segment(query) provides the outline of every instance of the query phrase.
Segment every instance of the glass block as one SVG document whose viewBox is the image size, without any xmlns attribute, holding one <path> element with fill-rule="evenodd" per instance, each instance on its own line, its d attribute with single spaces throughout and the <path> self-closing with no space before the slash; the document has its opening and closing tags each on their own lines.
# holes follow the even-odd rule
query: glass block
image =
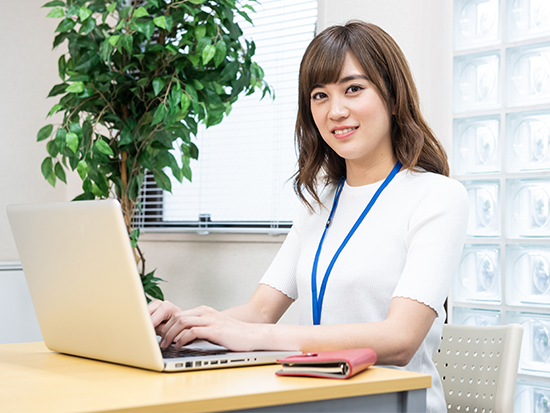
<svg viewBox="0 0 550 413">
<path fill-rule="evenodd" d="M 550 246 L 538 245 L 507 245 L 506 250 L 506 279 L 507 303 L 511 305 L 550 305 Z"/>
<path fill-rule="evenodd" d="M 454 44 L 455 50 L 460 50 L 499 43 L 499 0 L 455 0 L 454 5 Z"/>
<path fill-rule="evenodd" d="M 541 43 L 534 45 L 530 45 L 512 48 L 508 49 L 506 53 L 506 102 L 509 107 L 546 103 L 550 103 L 550 43 Z"/>
<path fill-rule="evenodd" d="M 500 171 L 499 129 L 500 121 L 500 116 L 492 116 L 488 117 L 478 117 L 454 119 L 453 146 L 453 168 L 455 174 L 463 174 L 496 172 Z"/>
<path fill-rule="evenodd" d="M 506 204 L 508 213 L 506 217 L 507 236 L 510 238 L 531 237 L 545 237 L 550 236 L 550 179 L 534 179 L 515 179 L 506 181 Z"/>
<path fill-rule="evenodd" d="M 500 186 L 499 181 L 488 180 L 488 181 L 481 180 L 477 181 L 468 181 L 462 182 L 466 188 L 468 193 L 470 209 L 467 236 L 478 236 L 482 237 L 489 236 L 499 236 L 501 232 L 500 223 Z"/>
<path fill-rule="evenodd" d="M 461 307 L 453 307 L 453 325 L 478 326 L 498 326 L 502 324 L 500 311 L 496 310 L 489 310 Z"/>
<path fill-rule="evenodd" d="M 522 412 L 545 413 L 550 412 L 550 383 L 540 382 L 532 380 L 518 380 L 516 384 L 516 389 L 514 405 L 514 412 Z"/>
<path fill-rule="evenodd" d="M 506 9 L 507 11 L 506 22 L 507 41 L 514 41 L 536 37 L 550 34 L 550 2 L 547 0 L 507 0 Z"/>
<path fill-rule="evenodd" d="M 523 325 L 524 329 L 519 367 L 519 373 L 537 375 L 550 377 L 550 316 L 546 314 L 519 312 L 510 312 L 507 312 L 507 319 L 508 323 L 517 323 Z"/>
<path fill-rule="evenodd" d="M 500 52 L 491 52 L 478 54 L 459 56 L 454 58 L 454 83 L 453 87 L 454 111 L 458 113 L 466 111 L 498 108 L 500 105 L 499 70 Z"/>
<path fill-rule="evenodd" d="M 506 119 L 506 170 L 509 172 L 515 172 L 537 170 L 550 169 L 550 111 L 545 110 L 541 111 L 532 111 L 507 114 Z"/>
<path fill-rule="evenodd" d="M 454 279 L 453 288 L 453 300 L 457 302 L 484 302 L 497 303 L 501 302 L 500 269 L 500 245 L 477 245 L 467 244 L 464 248 L 457 273 Z"/>
</svg>

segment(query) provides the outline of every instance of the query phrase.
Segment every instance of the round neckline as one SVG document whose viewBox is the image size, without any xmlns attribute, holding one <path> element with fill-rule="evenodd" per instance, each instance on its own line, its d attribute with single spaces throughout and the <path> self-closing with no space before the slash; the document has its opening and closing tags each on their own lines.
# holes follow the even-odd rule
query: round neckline
<svg viewBox="0 0 550 413">
<path fill-rule="evenodd" d="M 348 184 L 347 179 L 344 183 L 344 188 L 347 193 L 360 192 L 370 189 L 375 190 L 384 182 L 385 178 L 376 182 L 369 184 L 357 186 L 352 186 Z M 392 183 L 396 181 L 396 179 L 400 179 L 408 169 L 403 169 L 397 173 L 392 181 Z"/>
</svg>

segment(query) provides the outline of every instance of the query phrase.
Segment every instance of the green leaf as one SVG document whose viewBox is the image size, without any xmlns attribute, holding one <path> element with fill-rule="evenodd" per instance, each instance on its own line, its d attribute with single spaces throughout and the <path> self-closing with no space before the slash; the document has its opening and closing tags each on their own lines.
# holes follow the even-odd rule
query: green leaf
<svg viewBox="0 0 550 413">
<path fill-rule="evenodd" d="M 49 18 L 61 18 L 65 16 L 65 13 L 63 8 L 54 8 L 48 13 L 46 17 Z"/>
<path fill-rule="evenodd" d="M 83 22 L 90 17 L 92 13 L 87 7 L 83 6 L 79 9 L 79 17 L 81 22 Z"/>
<path fill-rule="evenodd" d="M 101 55 L 104 61 L 109 61 L 110 55 L 114 48 L 112 44 L 110 43 L 108 39 L 101 43 L 100 49 Z"/>
<path fill-rule="evenodd" d="M 198 26 L 195 30 L 195 36 L 197 40 L 198 41 L 205 36 L 206 32 L 206 26 Z"/>
<path fill-rule="evenodd" d="M 133 36 L 131 35 L 125 35 L 127 36 L 123 36 L 120 40 L 120 43 L 124 49 L 125 48 L 128 52 L 128 53 L 132 54 L 133 44 Z"/>
<path fill-rule="evenodd" d="M 50 140 L 47 144 L 46 147 L 47 153 L 53 158 L 57 157 L 58 153 L 59 155 L 59 150 L 54 140 Z"/>
<path fill-rule="evenodd" d="M 39 142 L 44 140 L 50 137 L 53 131 L 53 125 L 49 124 L 40 129 L 37 135 L 37 141 Z"/>
<path fill-rule="evenodd" d="M 100 139 L 95 142 L 94 147 L 101 153 L 106 154 L 104 155 L 114 156 L 114 153 L 110 147 L 104 140 Z"/>
<path fill-rule="evenodd" d="M 203 50 L 202 55 L 203 65 L 206 65 L 214 56 L 216 52 L 216 50 L 215 46 L 211 45 L 206 45 L 204 49 Z"/>
<path fill-rule="evenodd" d="M 166 20 L 165 16 L 154 17 L 153 21 L 156 26 L 166 30 Z"/>
<path fill-rule="evenodd" d="M 121 36 L 119 35 L 114 35 L 108 38 L 109 43 L 113 46 L 117 46 L 116 45 L 118 41 Z"/>
<path fill-rule="evenodd" d="M 51 157 L 47 157 L 49 158 L 45 158 L 41 165 L 41 171 L 44 177 L 51 185 L 55 187 L 55 180 L 56 182 L 55 176 L 53 173 L 53 161 Z M 51 177 L 53 174 L 53 180 Z"/>
<path fill-rule="evenodd" d="M 60 104 L 55 104 L 50 111 L 47 116 L 48 117 L 52 116 L 52 115 L 62 109 L 63 109 L 63 106 Z"/>
<path fill-rule="evenodd" d="M 181 101 L 181 109 L 182 111 L 186 111 L 189 107 L 191 103 L 191 99 L 189 97 L 186 93 L 182 92 Z"/>
<path fill-rule="evenodd" d="M 55 32 L 67 32 L 72 30 L 76 24 L 72 19 L 68 18 L 65 19 L 61 21 L 61 22 L 56 29 Z"/>
<path fill-rule="evenodd" d="M 158 124 L 164 120 L 166 113 L 166 108 L 164 104 L 160 104 L 155 111 L 152 123 L 150 124 L 153 125 Z"/>
<path fill-rule="evenodd" d="M 86 177 L 88 169 L 87 162 L 84 160 L 80 160 L 77 166 L 77 171 L 81 179 L 84 180 Z"/>
<path fill-rule="evenodd" d="M 54 0 L 47 3 L 42 6 L 43 8 L 50 7 L 57 7 L 59 6 L 64 7 L 65 5 L 66 4 L 62 1 L 58 0 Z"/>
<path fill-rule="evenodd" d="M 153 176 L 156 182 L 160 188 L 166 191 L 171 192 L 171 182 L 169 177 L 161 170 L 154 170 L 153 172 Z"/>
<path fill-rule="evenodd" d="M 201 4 L 202 4 L 207 0 L 188 0 L 190 3 L 198 5 Z"/>
<path fill-rule="evenodd" d="M 192 182 L 192 171 L 190 167 L 190 159 L 188 156 L 184 155 L 182 157 L 182 167 L 181 169 L 184 176 L 189 182 Z"/>
<path fill-rule="evenodd" d="M 79 145 L 79 139 L 76 133 L 71 132 L 66 135 L 66 140 L 67 146 L 71 149 L 74 154 L 77 150 Z"/>
<path fill-rule="evenodd" d="M 78 81 L 73 83 L 66 88 L 66 92 L 71 93 L 77 93 L 75 94 L 81 93 L 84 91 L 85 87 L 84 88 L 84 83 L 80 81 Z"/>
<path fill-rule="evenodd" d="M 145 35 L 148 40 L 150 40 L 153 33 L 154 33 L 155 27 L 153 21 L 149 21 L 144 23 L 140 22 L 136 22 L 137 30 Z"/>
<path fill-rule="evenodd" d="M 130 239 L 132 247 L 136 248 L 137 247 L 138 239 L 140 234 L 140 230 L 141 229 L 137 228 L 130 233 Z"/>
<path fill-rule="evenodd" d="M 113 3 L 108 6 L 107 7 L 107 11 L 110 13 L 112 13 L 116 8 L 117 3 L 115 3 L 117 2 Z"/>
<path fill-rule="evenodd" d="M 55 173 L 55 176 L 60 180 L 66 184 L 66 175 L 63 167 L 61 163 L 59 162 L 57 163 L 56 164 L 54 169 Z"/>
<path fill-rule="evenodd" d="M 188 57 L 194 67 L 198 66 L 198 65 L 200 61 L 200 57 L 196 55 L 191 55 L 191 53 Z"/>
<path fill-rule="evenodd" d="M 166 82 L 165 81 L 163 78 L 157 77 L 152 82 L 153 89 L 156 97 L 157 97 L 164 87 Z"/>
<path fill-rule="evenodd" d="M 96 199 L 95 198 L 95 196 L 93 194 L 88 192 L 84 192 L 73 199 L 72 201 L 92 200 Z"/>
<path fill-rule="evenodd" d="M 55 85 L 51 90 L 48 95 L 48 97 L 51 97 L 56 96 L 60 94 L 65 93 L 68 85 L 67 83 L 63 83 L 61 84 Z"/>
<path fill-rule="evenodd" d="M 146 16 L 150 15 L 149 14 L 145 7 L 140 7 L 134 12 L 133 17 L 138 18 Z"/>
<path fill-rule="evenodd" d="M 215 67 L 217 67 L 222 63 L 226 56 L 227 52 L 227 47 L 226 43 L 222 40 L 220 40 L 216 43 L 215 47 L 215 51 L 214 60 Z"/>
<path fill-rule="evenodd" d="M 119 147 L 124 145 L 128 145 L 134 141 L 134 137 L 132 133 L 132 132 L 128 126 L 125 126 L 121 132 L 120 136 Z"/>
<path fill-rule="evenodd" d="M 78 14 L 80 7 L 77 3 L 73 1 L 72 5 L 71 3 L 67 11 L 67 17 L 70 17 Z"/>
<path fill-rule="evenodd" d="M 81 26 L 79 33 L 82 34 L 82 33 L 86 35 L 93 31 L 96 28 L 97 24 L 95 19 L 94 18 L 90 18 L 85 21 Z"/>
<path fill-rule="evenodd" d="M 66 70 L 66 65 L 65 56 L 63 55 L 59 57 L 58 64 L 58 70 L 59 76 L 63 81 L 65 80 Z"/>
<path fill-rule="evenodd" d="M 67 130 L 63 128 L 59 128 L 56 133 L 55 140 L 56 145 L 59 150 L 61 151 L 66 145 L 66 140 Z"/>
</svg>

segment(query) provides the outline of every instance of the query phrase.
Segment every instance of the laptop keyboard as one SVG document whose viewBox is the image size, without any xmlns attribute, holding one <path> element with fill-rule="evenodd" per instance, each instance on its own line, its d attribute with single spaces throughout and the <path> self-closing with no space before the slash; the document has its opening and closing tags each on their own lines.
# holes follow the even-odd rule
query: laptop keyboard
<svg viewBox="0 0 550 413">
<path fill-rule="evenodd" d="M 177 349 L 172 345 L 165 349 L 161 349 L 163 358 L 168 358 L 191 357 L 201 357 L 206 356 L 226 354 L 228 350 L 206 350 L 185 348 L 181 348 Z"/>
</svg>

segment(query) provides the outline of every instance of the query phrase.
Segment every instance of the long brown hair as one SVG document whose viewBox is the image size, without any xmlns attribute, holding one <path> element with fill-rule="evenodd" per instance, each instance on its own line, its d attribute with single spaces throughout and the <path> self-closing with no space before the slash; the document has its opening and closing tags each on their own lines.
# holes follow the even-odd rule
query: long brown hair
<svg viewBox="0 0 550 413">
<path fill-rule="evenodd" d="M 405 168 L 415 170 L 421 168 L 427 171 L 449 176 L 449 169 L 446 153 L 423 117 L 420 110 L 418 94 L 406 59 L 396 42 L 383 30 L 376 25 L 358 21 L 351 21 L 344 25 L 333 26 L 326 29 L 314 38 L 308 47 L 301 62 L 299 78 L 299 102 L 295 133 L 295 141 L 298 154 L 298 170 L 294 177 L 294 189 L 301 200 L 311 208 L 311 205 L 306 198 L 306 192 L 310 194 L 316 202 L 321 203 L 317 190 L 318 178 L 323 172 L 325 185 L 336 182 L 347 173 L 345 161 L 324 142 L 316 126 L 311 113 L 310 96 L 315 85 L 337 83 L 347 54 L 352 53 L 358 61 L 369 80 L 378 90 L 386 104 L 391 117 L 391 137 L 394 154 Z"/>
</svg>

